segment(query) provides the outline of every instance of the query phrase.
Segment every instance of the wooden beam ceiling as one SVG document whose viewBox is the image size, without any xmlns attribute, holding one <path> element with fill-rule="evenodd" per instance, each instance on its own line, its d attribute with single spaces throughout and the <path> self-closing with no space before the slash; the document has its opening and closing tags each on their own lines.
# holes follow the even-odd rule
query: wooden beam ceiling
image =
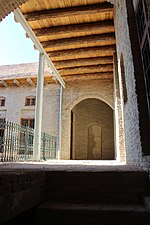
<svg viewBox="0 0 150 225">
<path fill-rule="evenodd" d="M 106 1 L 99 2 L 96 0 L 86 0 L 83 2 L 79 0 L 75 4 L 68 0 L 45 0 L 44 1 L 41 6 L 40 0 L 36 0 L 36 6 L 29 0 L 22 8 L 22 12 L 27 20 L 44 49 L 60 74 L 64 79 L 68 79 L 69 75 L 73 79 L 88 78 L 92 76 L 96 79 L 101 79 L 103 78 L 111 81 L 113 72 L 113 54 L 116 50 L 115 31 L 113 17 L 113 5 Z"/>
<path fill-rule="evenodd" d="M 64 8 L 53 9 L 37 11 L 32 12 L 23 14 L 28 21 L 33 21 L 49 19 L 55 19 L 67 17 L 77 16 L 81 16 L 99 13 L 107 13 L 113 10 L 113 6 L 110 3 L 106 2 L 105 3 L 89 5 L 72 7 Z"/>
</svg>

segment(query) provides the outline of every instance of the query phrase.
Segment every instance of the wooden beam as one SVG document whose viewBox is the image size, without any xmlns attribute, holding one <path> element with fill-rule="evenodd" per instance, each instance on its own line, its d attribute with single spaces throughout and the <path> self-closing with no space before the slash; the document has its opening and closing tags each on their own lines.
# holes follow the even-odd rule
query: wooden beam
<svg viewBox="0 0 150 225">
<path fill-rule="evenodd" d="M 72 7 L 63 8 L 44 10 L 31 12 L 29 13 L 24 13 L 24 17 L 29 21 L 35 21 L 39 20 L 60 18 L 74 16 L 78 16 L 82 15 L 82 16 L 91 14 L 102 13 L 107 13 L 112 12 L 113 8 L 113 5 L 107 2 L 105 2 L 105 3 L 89 5 Z"/>
<path fill-rule="evenodd" d="M 80 79 L 83 80 L 81 79 L 88 80 L 86 79 L 92 80 L 96 79 L 101 80 L 111 80 L 112 82 L 113 78 L 113 73 L 111 72 L 107 73 L 99 73 L 83 74 L 79 74 L 68 76 L 63 76 L 63 79 L 66 81 L 71 81 Z"/>
<path fill-rule="evenodd" d="M 107 65 L 103 65 L 89 66 L 83 67 L 67 68 L 58 70 L 61 76 L 65 75 L 78 74 L 90 73 L 99 72 L 99 73 L 102 72 L 113 72 L 113 64 L 109 64 Z"/>
<path fill-rule="evenodd" d="M 28 77 L 26 80 L 29 85 L 33 87 L 35 86 L 35 85 L 31 78 Z"/>
<path fill-rule="evenodd" d="M 112 56 L 113 56 L 113 52 L 114 52 L 116 48 L 115 45 L 111 45 L 113 46 L 108 46 L 92 47 L 82 48 L 65 50 L 52 52 L 47 52 L 47 53 L 51 59 L 53 62 L 53 60 L 56 61 L 71 59 L 86 58 L 95 57 Z"/>
<path fill-rule="evenodd" d="M 15 84 L 19 87 L 21 86 L 20 82 L 16 79 L 14 79 L 13 82 Z"/>
<path fill-rule="evenodd" d="M 57 61 L 53 61 L 54 66 L 58 69 L 68 68 L 69 66 L 69 68 L 73 67 L 86 66 L 93 65 L 97 65 L 102 64 L 100 65 L 107 64 L 111 64 L 113 61 L 113 57 L 109 56 L 105 57 L 98 57 L 88 58 L 84 58 L 72 60 Z"/>
<path fill-rule="evenodd" d="M 1 83 L 4 87 L 8 87 L 8 85 L 6 81 L 2 80 L 0 80 L 0 85 Z"/>
<path fill-rule="evenodd" d="M 113 20 L 106 20 L 108 21 L 104 21 L 89 23 L 76 24 L 60 26 L 43 28 L 41 29 L 37 29 L 33 30 L 36 36 L 39 37 L 46 36 L 47 38 L 50 37 L 54 40 L 57 35 L 60 37 L 65 34 L 67 36 L 68 34 L 72 36 L 76 36 L 76 33 L 87 33 L 85 32 L 92 34 L 99 34 L 115 32 L 115 30 Z"/>
<path fill-rule="evenodd" d="M 80 47 L 86 47 L 91 45 L 94 46 L 114 45 L 116 44 L 115 38 L 115 34 L 113 33 L 109 33 L 111 34 L 105 34 L 91 35 L 79 37 L 69 38 L 60 39 L 56 40 L 53 40 L 41 42 L 42 46 L 47 50 L 53 51 L 53 49 L 58 50 L 63 48 L 64 49 L 75 48 L 75 46 Z"/>
</svg>

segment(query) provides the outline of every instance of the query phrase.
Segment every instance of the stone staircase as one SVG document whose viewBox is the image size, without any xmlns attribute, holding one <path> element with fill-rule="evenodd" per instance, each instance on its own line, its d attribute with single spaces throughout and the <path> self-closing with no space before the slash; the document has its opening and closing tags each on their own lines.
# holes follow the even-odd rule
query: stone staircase
<svg viewBox="0 0 150 225">
<path fill-rule="evenodd" d="M 144 197 L 149 195 L 149 188 L 148 175 L 145 171 L 138 169 L 133 169 L 125 167 L 116 170 L 109 167 L 106 167 L 99 171 L 88 170 L 72 171 L 47 171 L 47 201 L 37 207 L 37 225 L 48 225 L 46 224 L 55 225 L 63 224 L 72 225 L 78 224 L 87 225 L 149 225 L 149 215 L 148 210 L 144 204 Z"/>
</svg>

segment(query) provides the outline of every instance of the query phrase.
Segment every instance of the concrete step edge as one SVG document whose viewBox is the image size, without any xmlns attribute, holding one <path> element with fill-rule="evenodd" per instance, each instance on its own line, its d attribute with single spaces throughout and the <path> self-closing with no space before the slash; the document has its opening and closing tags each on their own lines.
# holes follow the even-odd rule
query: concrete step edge
<svg viewBox="0 0 150 225">
<path fill-rule="evenodd" d="M 81 211 L 94 211 L 109 212 L 107 211 L 116 212 L 123 212 L 144 213 L 148 213 L 148 212 L 145 206 L 141 204 L 132 205 L 131 203 L 130 205 L 124 204 L 107 204 L 83 203 L 66 203 L 54 201 L 48 201 L 44 203 L 40 205 L 39 205 L 38 209 L 47 210 L 51 210 L 72 211 L 76 210 L 75 211 L 83 210 Z"/>
</svg>

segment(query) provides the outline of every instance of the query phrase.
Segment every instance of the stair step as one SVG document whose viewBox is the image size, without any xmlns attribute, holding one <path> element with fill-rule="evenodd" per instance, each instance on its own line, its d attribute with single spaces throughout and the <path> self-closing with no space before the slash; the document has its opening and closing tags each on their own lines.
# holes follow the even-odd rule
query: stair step
<svg viewBox="0 0 150 225">
<path fill-rule="evenodd" d="M 73 172 L 59 171 L 51 172 L 52 173 L 47 172 L 47 181 L 48 179 L 47 192 L 48 200 L 56 200 L 64 202 L 64 201 L 77 202 L 91 202 L 108 203 L 112 203 L 116 202 L 116 204 L 120 203 L 129 204 L 133 204 L 142 203 L 144 196 L 148 195 L 148 184 L 147 173 L 144 171 L 124 171 L 118 172 L 114 171 L 90 172 Z"/>
<path fill-rule="evenodd" d="M 85 225 L 89 224 L 94 225 L 92 224 L 99 225 L 97 224 L 106 225 L 148 225 L 148 213 L 144 206 L 145 205 L 117 205 L 111 204 L 113 205 L 105 204 L 91 204 L 79 203 L 81 204 L 73 203 L 67 203 L 47 201 L 38 207 L 38 225 L 47 225 L 47 223 L 51 223 L 51 225 L 57 224 L 58 225 L 64 223 L 69 225 L 80 224 Z"/>
</svg>

